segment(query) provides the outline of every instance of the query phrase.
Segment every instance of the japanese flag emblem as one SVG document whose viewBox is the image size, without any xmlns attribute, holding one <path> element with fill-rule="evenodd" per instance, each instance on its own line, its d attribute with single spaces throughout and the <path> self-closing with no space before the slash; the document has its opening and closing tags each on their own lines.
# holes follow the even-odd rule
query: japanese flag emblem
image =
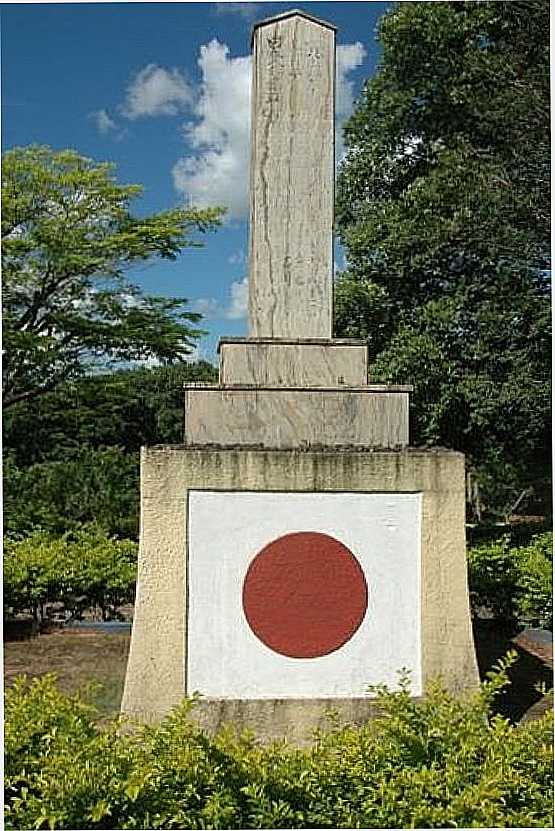
<svg viewBox="0 0 555 831">
<path fill-rule="evenodd" d="M 385 683 L 395 688 L 401 667 L 410 670 L 413 695 L 421 693 L 420 638 L 420 494 L 303 492 L 190 491 L 188 495 L 187 606 L 187 689 L 210 697 L 241 698 L 364 697 L 370 684 Z"/>
</svg>

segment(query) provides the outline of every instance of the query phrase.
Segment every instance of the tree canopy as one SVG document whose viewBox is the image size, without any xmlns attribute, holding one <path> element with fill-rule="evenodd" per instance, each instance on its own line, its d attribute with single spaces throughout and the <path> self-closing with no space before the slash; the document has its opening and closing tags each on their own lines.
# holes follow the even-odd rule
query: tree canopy
<svg viewBox="0 0 555 831">
<path fill-rule="evenodd" d="M 446 445 L 466 452 L 472 477 L 474 510 L 480 516 L 483 507 L 507 512 L 521 493 L 540 489 L 548 473 L 549 443 L 550 272 L 549 6 L 546 0 L 519 2 L 469 2 L 403 3 L 383 17 L 378 30 L 384 53 L 376 76 L 369 80 L 345 131 L 347 154 L 340 171 L 337 193 L 337 224 L 348 262 L 336 285 L 336 334 L 367 337 L 373 358 L 372 375 L 376 380 L 413 382 L 413 443 Z"/>
<path fill-rule="evenodd" d="M 183 438 L 183 383 L 194 381 L 217 381 L 217 369 L 203 361 L 162 367 L 140 368 L 90 376 L 61 384 L 53 391 L 29 400 L 22 400 L 4 413 L 3 424 L 4 476 L 4 531 L 9 536 L 22 537 L 38 528 L 59 535 L 83 523 L 95 522 L 111 534 L 134 538 L 138 535 L 139 452 L 140 446 L 161 443 L 180 443 Z"/>
<path fill-rule="evenodd" d="M 138 452 L 143 445 L 182 443 L 183 437 L 183 385 L 189 382 L 217 382 L 218 370 L 206 361 L 198 362 L 148 368 L 142 367 L 91 376 L 62 384 L 53 391 L 30 401 L 23 401 L 5 412 L 3 418 L 4 447 L 11 454 L 16 465 L 23 468 L 49 461 L 66 459 L 83 447 L 99 450 L 109 447 L 117 447 L 128 453 Z"/>
<path fill-rule="evenodd" d="M 4 367 L 3 372 L 4 407 L 33 398 L 56 388 L 62 382 L 80 377 L 94 367 L 151 358 L 167 363 L 184 361 L 194 340 L 203 332 L 196 326 L 201 316 L 186 309 L 186 299 L 147 296 L 126 275 L 133 265 L 157 257 L 174 260 L 184 248 L 201 246 L 198 235 L 218 226 L 223 209 L 172 209 L 149 216 L 134 216 L 130 204 L 143 191 L 139 185 L 121 185 L 116 182 L 113 164 L 95 162 L 71 150 L 55 151 L 48 147 L 30 146 L 9 150 L 3 156 L 2 217 Z"/>
</svg>

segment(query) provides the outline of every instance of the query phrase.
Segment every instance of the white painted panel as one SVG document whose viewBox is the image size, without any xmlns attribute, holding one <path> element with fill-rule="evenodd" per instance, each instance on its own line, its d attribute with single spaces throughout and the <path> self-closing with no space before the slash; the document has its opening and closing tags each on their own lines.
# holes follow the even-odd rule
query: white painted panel
<svg viewBox="0 0 555 831">
<path fill-rule="evenodd" d="M 188 491 L 188 580 L 187 693 L 197 691 L 209 697 L 249 698 L 358 697 L 367 694 L 368 684 L 384 683 L 395 689 L 400 668 L 410 669 L 413 695 L 421 694 L 420 602 L 420 544 L 421 494 Z M 265 545 L 283 535 L 297 531 L 317 531 L 336 538 L 350 549 L 364 570 L 369 592 L 367 615 L 353 637 L 342 648 L 325 656 L 307 659 L 291 658 L 273 652 L 253 634 L 244 616 L 242 605 L 242 584 L 250 562 Z"/>
</svg>

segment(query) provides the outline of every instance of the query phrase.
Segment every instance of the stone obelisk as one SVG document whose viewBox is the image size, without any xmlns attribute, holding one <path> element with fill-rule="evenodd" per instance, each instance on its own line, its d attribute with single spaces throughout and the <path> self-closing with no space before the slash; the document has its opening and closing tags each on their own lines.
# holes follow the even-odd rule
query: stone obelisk
<svg viewBox="0 0 555 831">
<path fill-rule="evenodd" d="M 249 297 L 249 336 L 220 339 L 220 384 L 186 384 L 184 444 L 143 449 L 141 463 L 141 516 L 138 585 L 130 654 L 122 710 L 147 721 L 158 720 L 186 695 L 198 691 L 203 695 L 193 714 L 209 730 L 229 721 L 256 729 L 262 739 L 285 735 L 301 743 L 323 722 L 329 705 L 355 724 L 373 713 L 368 684 L 396 685 L 400 668 L 410 669 L 413 695 L 420 695 L 428 678 L 441 675 L 453 692 L 476 685 L 478 677 L 471 632 L 466 571 L 464 456 L 447 450 L 409 450 L 409 387 L 367 384 L 367 347 L 363 341 L 332 339 L 332 224 L 333 220 L 335 28 L 303 12 L 289 11 L 254 26 Z"/>
<path fill-rule="evenodd" d="M 269 24 L 256 27 L 253 38 L 253 73 L 251 119 L 249 327 L 252 337 L 288 338 L 295 337 L 332 338 L 333 211 L 334 207 L 334 114 L 335 30 L 327 24 L 308 25 L 306 16 L 287 14 Z"/>
</svg>

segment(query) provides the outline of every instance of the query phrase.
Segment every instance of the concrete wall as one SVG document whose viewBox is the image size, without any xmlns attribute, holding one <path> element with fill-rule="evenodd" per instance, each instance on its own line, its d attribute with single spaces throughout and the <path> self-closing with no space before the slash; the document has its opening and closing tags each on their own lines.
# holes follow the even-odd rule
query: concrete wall
<svg viewBox="0 0 555 831">
<path fill-rule="evenodd" d="M 179 702 L 188 689 L 186 676 L 187 656 L 187 494 L 191 490 L 394 493 L 421 493 L 421 661 L 423 681 L 440 674 L 454 693 L 476 686 L 478 679 L 470 622 L 466 566 L 465 531 L 464 458 L 460 453 L 441 451 L 292 450 L 265 450 L 176 446 L 145 449 L 142 453 L 141 534 L 137 598 L 128 668 L 121 710 L 147 721 L 157 721 Z M 237 702 L 218 699 L 203 701 L 197 713 L 206 726 L 215 727 L 232 713 L 243 725 L 256 724 L 266 738 L 284 732 L 293 737 L 307 734 L 321 720 L 327 703 L 307 699 L 296 702 Z M 346 714 L 354 711 L 359 719 L 371 711 L 371 699 L 362 699 L 360 703 L 328 701 Z"/>
</svg>

